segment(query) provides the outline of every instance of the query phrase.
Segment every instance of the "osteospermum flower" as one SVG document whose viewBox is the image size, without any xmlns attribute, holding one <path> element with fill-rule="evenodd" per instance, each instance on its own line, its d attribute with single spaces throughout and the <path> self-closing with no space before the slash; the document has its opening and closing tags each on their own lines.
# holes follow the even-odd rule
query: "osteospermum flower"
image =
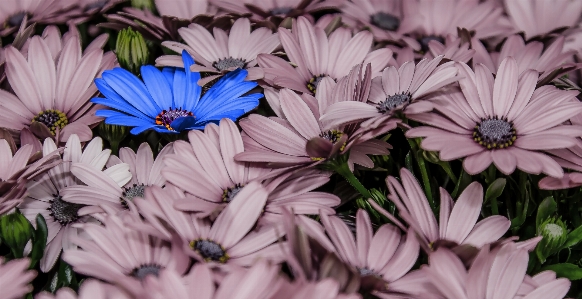
<svg viewBox="0 0 582 299">
<path fill-rule="evenodd" d="M 276 262 L 282 261 L 284 257 L 282 245 L 274 242 L 285 234 L 275 224 L 253 231 L 252 230 L 260 216 L 267 200 L 268 192 L 257 182 L 251 182 L 242 188 L 235 198 L 225 207 L 212 224 L 198 218 L 190 213 L 184 213 L 173 208 L 174 199 L 185 198 L 184 194 L 174 188 L 167 186 L 164 190 L 157 186 L 152 186 L 146 189 L 145 198 L 137 198 L 133 200 L 141 214 L 150 224 L 134 223 L 134 227 L 151 232 L 157 231 L 160 236 L 171 239 L 173 234 L 177 234 L 184 244 L 183 250 L 190 256 L 201 262 L 206 262 L 216 266 L 221 264 L 247 266 L 251 265 L 259 258 L 264 258 Z"/>
<path fill-rule="evenodd" d="M 159 153 L 155 160 L 152 151 L 149 145 L 143 142 L 138 149 L 137 154 L 129 148 L 122 148 L 119 152 L 119 158 L 111 156 L 109 161 L 107 167 L 116 167 L 115 165 L 123 163 L 127 164 L 131 173 L 131 180 L 122 185 L 117 184 L 115 181 L 109 178 L 101 172 L 77 165 L 71 166 L 71 172 L 86 184 L 74 186 L 65 189 L 62 193 L 63 199 L 68 202 L 90 206 L 107 207 L 117 211 L 126 210 L 133 206 L 132 200 L 136 197 L 143 197 L 145 188 L 154 185 L 162 187 L 166 180 L 159 174 L 163 166 L 163 160 L 166 155 L 173 153 L 173 144 L 171 143 L 165 146 Z"/>
<path fill-rule="evenodd" d="M 406 236 L 402 236 L 400 229 L 390 224 L 383 224 L 374 234 L 369 216 L 365 211 L 360 209 L 356 215 L 356 239 L 349 228 L 339 217 L 322 215 L 322 222 L 335 248 L 335 252 L 344 262 L 357 268 L 360 273 L 362 280 L 373 277 L 383 281 L 380 285 L 364 286 L 382 292 L 408 293 L 412 290 L 408 287 L 410 282 L 404 274 L 408 273 L 417 260 L 419 252 L 419 243 L 412 229 Z"/>
<path fill-rule="evenodd" d="M 79 24 L 87 21 L 93 17 L 104 13 L 108 10 L 121 3 L 126 0 L 60 0 L 61 5 L 64 7 L 72 7 L 74 8 L 67 13 L 72 16 L 67 23 Z"/>
<path fill-rule="evenodd" d="M 54 295 L 45 291 L 38 294 L 34 299 L 131 299 L 131 297 L 123 290 L 117 287 L 99 281 L 94 279 L 88 279 L 83 282 L 79 288 L 79 293 L 77 294 L 72 289 L 65 287 L 59 288 Z"/>
<path fill-rule="evenodd" d="M 104 226 L 97 224 L 84 224 L 79 226 L 88 238 L 73 237 L 71 241 L 82 249 L 76 250 L 68 250 L 63 253 L 63 259 L 72 266 L 75 271 L 119 286 L 130 291 L 134 295 L 141 294 L 145 278 L 149 276 L 157 277 L 163 271 L 174 271 L 180 275 L 185 273 L 189 266 L 189 258 L 182 250 L 180 244 L 173 244 L 139 231 L 126 227 L 124 218 L 133 217 L 129 213 L 122 216 L 107 216 L 103 222 Z"/>
<path fill-rule="evenodd" d="M 330 106 L 320 120 L 334 125 L 351 123 L 355 121 L 365 120 L 363 126 L 384 123 L 400 111 L 406 116 L 432 110 L 431 102 L 419 100 L 447 85 L 457 81 L 457 70 L 453 62 L 448 62 L 439 66 L 442 56 L 431 60 L 425 59 L 415 65 L 412 61 L 402 64 L 399 69 L 391 66 L 384 70 L 381 77 L 373 78 L 369 98 L 366 102 L 354 101 L 343 101 Z"/>
<path fill-rule="evenodd" d="M 318 171 L 304 171 L 294 175 L 288 174 L 284 177 L 266 179 L 266 175 L 270 174 L 270 169 L 266 168 L 259 164 L 239 162 L 234 160 L 235 155 L 244 151 L 243 139 L 235 123 L 228 119 L 222 119 L 219 126 L 212 124 L 207 126 L 205 132 L 195 131 L 189 133 L 189 143 L 183 142 L 176 142 L 176 154 L 169 155 L 164 159 L 166 166 L 162 171 L 162 175 L 155 174 L 194 196 L 176 202 L 175 207 L 181 210 L 200 212 L 202 217 L 218 212 L 235 198 L 245 185 L 252 181 L 258 180 L 270 191 L 264 211 L 261 222 L 275 222 L 280 217 L 282 208 L 288 208 L 299 214 L 335 213 L 334 207 L 340 203 L 340 199 L 333 194 L 312 191 L 329 181 L 329 174 Z"/>
<path fill-rule="evenodd" d="M 535 299 L 562 299 L 566 294 L 570 286 L 570 281 L 564 278 L 552 280 L 533 290 L 528 285 L 524 285 L 526 278 L 526 272 L 529 258 L 526 250 L 517 248 L 515 244 L 510 243 L 498 248 L 490 250 L 488 246 L 484 247 L 478 254 L 468 270 L 466 269 L 462 261 L 452 252 L 445 248 L 437 250 L 429 255 L 429 265 L 421 268 L 441 295 L 440 298 L 481 299 L 514 298 Z M 543 279 L 547 281 L 547 277 L 539 277 Z"/>
<path fill-rule="evenodd" d="M 543 86 L 536 89 L 538 72 L 530 69 L 519 75 L 518 65 L 511 56 L 503 60 L 495 79 L 484 65 L 476 65 L 474 73 L 465 63 L 457 63 L 460 75 L 466 78 L 459 80 L 462 92 L 450 92 L 442 96 L 443 102 L 433 105 L 440 113 L 425 113 L 409 116 L 414 120 L 433 126 L 413 128 L 406 133 L 406 137 L 427 137 L 421 142 L 421 147 L 426 150 L 439 152 L 440 159 L 447 161 L 464 157 L 463 167 L 470 174 L 480 173 L 492 163 L 503 173 L 510 174 L 517 168 L 529 173 L 538 174 L 542 172 L 554 177 L 563 177 L 563 170 L 555 161 L 541 151 L 545 150 L 567 148 L 575 145 L 580 132 L 564 122 L 582 111 L 582 104 L 575 98 L 578 92 L 560 90 L 552 86 Z"/>
<path fill-rule="evenodd" d="M 201 97 L 201 87 L 197 84 L 201 74 L 190 71 L 190 66 L 194 64 L 192 57 L 184 50 L 182 56 L 185 68 L 165 68 L 161 71 L 153 66 L 143 66 L 141 70 L 143 82 L 137 77 L 122 68 L 118 68 L 104 72 L 103 77 L 95 82 L 101 92 L 107 98 L 93 98 L 92 102 L 107 106 L 115 110 L 98 110 L 96 115 L 106 118 L 104 123 L 134 127 L 130 132 L 135 135 L 149 129 L 162 133 L 171 133 L 176 134 L 184 130 L 202 129 L 207 123 L 216 122 L 223 118 L 228 118 L 234 120 L 256 107 L 263 94 L 257 93 L 241 96 L 258 85 L 253 82 L 244 81 L 248 72 L 242 69 L 231 72 L 222 78 Z"/>
<path fill-rule="evenodd" d="M 214 28 L 213 32 L 214 36 L 205 28 L 197 24 L 192 24 L 186 28 L 180 28 L 178 32 L 187 45 L 175 42 L 164 42 L 163 45 L 179 53 L 185 50 L 192 55 L 197 63 L 190 68 L 193 72 L 203 72 L 209 74 L 204 78 L 197 83 L 202 86 L 216 80 L 225 74 L 238 68 L 247 70 L 248 74 L 246 80 L 250 81 L 259 79 L 263 77 L 263 72 L 257 65 L 256 58 L 258 54 L 272 52 L 280 45 L 278 34 L 264 27 L 251 31 L 251 25 L 249 20 L 245 18 L 240 18 L 233 24 L 228 36 L 222 29 Z M 167 55 L 156 59 L 156 64 L 162 66 L 184 67 L 182 60 L 178 55 Z"/>
<path fill-rule="evenodd" d="M 557 29 L 562 29 L 576 25 L 582 12 L 582 3 L 578 1 L 566 0 L 547 1 L 541 0 L 504 0 L 504 4 L 511 23 L 516 31 L 525 33 L 526 40 L 536 36 L 550 34 Z"/>
<path fill-rule="evenodd" d="M 39 124 L 46 128 L 40 131 L 43 138 L 57 134 L 60 141 L 64 142 L 74 133 L 83 141 L 89 141 L 92 136 L 91 128 L 101 120 L 95 114 L 95 107 L 88 100 L 98 92 L 92 81 L 100 75 L 103 69 L 113 67 L 115 60 L 115 55 L 111 52 L 103 53 L 102 47 L 106 39 L 106 35 L 98 38 L 82 52 L 79 35 L 75 33 L 69 33 L 61 39 L 59 31 L 54 27 L 47 27 L 43 36 L 35 36 L 30 39 L 28 47 L 28 57 L 10 45 L 5 49 L 6 61 L 6 76 L 15 95 L 0 89 L 0 126 L 19 131 L 32 125 Z"/>
<path fill-rule="evenodd" d="M 36 215 L 40 213 L 45 219 L 48 228 L 47 245 L 43 256 L 40 262 L 40 269 L 44 272 L 49 271 L 55 264 L 62 249 L 74 248 L 71 237 L 78 234 L 77 229 L 73 224 L 86 222 L 91 219 L 84 214 L 90 212 L 81 205 L 67 202 L 63 200 L 62 193 L 68 187 L 73 187 L 82 183 L 76 178 L 70 170 L 74 166 L 93 170 L 107 177 L 117 185 L 122 185 L 131 179 L 128 164 L 119 164 L 102 171 L 110 155 L 111 150 L 102 150 L 102 138 L 96 137 L 82 149 L 78 136 L 73 134 L 67 141 L 62 157 L 63 163 L 56 166 L 40 176 L 27 183 L 28 195 L 19 207 L 23 215 L 34 224 Z M 57 148 L 52 139 L 48 138 L 43 143 L 43 156 L 53 153 Z"/>
<path fill-rule="evenodd" d="M 315 93 L 319 84 L 323 78 L 328 77 L 336 80 L 347 75 L 354 66 L 361 64 L 366 65 L 370 63 L 372 67 L 372 78 L 380 74 L 381 70 L 385 68 L 392 57 L 392 51 L 386 48 L 371 51 L 373 40 L 372 34 L 366 30 L 353 35 L 348 28 L 339 28 L 327 36 L 322 28 L 315 26 L 306 17 L 300 17 L 293 23 L 292 30 L 279 28 L 279 36 L 283 47 L 290 61 L 295 67 L 281 58 L 268 54 L 262 54 L 257 57 L 257 61 L 264 71 L 265 80 L 269 85 L 289 88 L 296 91 L 311 94 Z"/>
<path fill-rule="evenodd" d="M 36 276 L 36 271 L 28 270 L 30 263 L 30 259 L 26 258 L 12 260 L 8 262 L 4 262 L 4 257 L 0 257 L 0 288 L 2 291 L 2 297 L 8 299 L 17 299 L 22 298 L 33 289 L 30 283 Z"/>
<path fill-rule="evenodd" d="M 450 196 L 444 189 L 440 188 L 440 214 L 438 223 L 431 209 L 427 199 L 418 182 L 406 168 L 401 168 L 400 173 L 401 183 L 391 176 L 386 179 L 390 194 L 388 198 L 395 203 L 402 218 L 417 234 L 421 241 L 421 245 L 425 250 L 429 251 L 440 246 L 453 247 L 466 244 L 478 248 L 497 241 L 507 232 L 511 223 L 507 218 L 499 215 L 494 215 L 477 222 L 480 214 L 483 201 L 483 188 L 479 183 L 474 182 L 464 189 L 455 203 Z"/>
<path fill-rule="evenodd" d="M 563 149 L 549 150 L 547 151 L 558 164 L 564 168 L 574 170 L 574 172 L 565 173 L 562 178 L 546 177 L 540 180 L 538 184 L 541 189 L 551 190 L 555 190 L 571 188 L 582 186 L 582 147 L 579 145 L 568 149 Z"/>
<path fill-rule="evenodd" d="M 336 9 L 345 3 L 345 0 L 309 0 L 305 1 L 299 0 L 285 0 L 281 1 L 261 0 L 245 0 L 241 1 L 233 0 L 213 0 L 210 2 L 223 10 L 231 13 L 240 14 L 252 14 L 251 18 L 255 21 L 259 21 L 267 19 L 271 19 L 274 17 L 282 19 L 289 17 L 294 17 L 308 15 L 323 10 L 332 9 Z"/>
<path fill-rule="evenodd" d="M 29 1 L 9 0 L 2 1 L 2 10 L 0 10 L 0 36 L 6 36 L 16 31 L 26 17 L 28 23 L 41 23 L 45 24 L 50 23 L 65 23 L 68 19 L 68 14 L 64 13 L 72 7 L 65 7 L 61 1 L 49 0 L 33 0 Z"/>
</svg>

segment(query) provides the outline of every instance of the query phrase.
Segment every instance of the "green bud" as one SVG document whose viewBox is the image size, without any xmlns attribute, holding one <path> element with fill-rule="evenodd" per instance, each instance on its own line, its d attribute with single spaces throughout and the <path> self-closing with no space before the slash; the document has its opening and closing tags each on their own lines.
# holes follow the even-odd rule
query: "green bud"
<svg viewBox="0 0 582 299">
<path fill-rule="evenodd" d="M 422 154 L 425 160 L 432 163 L 437 164 L 441 163 L 441 161 L 437 152 L 427 151 L 422 150 Z"/>
<path fill-rule="evenodd" d="M 33 230 L 32 226 L 25 216 L 19 213 L 14 213 L 5 215 L 0 218 L 0 237 L 3 243 L 9 246 L 15 258 L 19 258 L 23 256 L 23 252 L 26 245 L 32 236 Z"/>
<path fill-rule="evenodd" d="M 152 11 L 154 10 L 154 4 L 152 0 L 131 0 L 131 6 L 135 8 L 142 9 L 146 9 Z"/>
<path fill-rule="evenodd" d="M 552 217 L 544 221 L 537 229 L 537 235 L 544 237 L 538 244 L 536 248 L 536 253 L 541 263 L 544 263 L 547 258 L 552 255 L 558 252 L 563 246 L 567 239 L 568 234 L 568 230 L 566 226 L 560 218 Z"/>
<path fill-rule="evenodd" d="M 111 147 L 114 154 L 117 154 L 118 148 L 121 141 L 128 135 L 129 131 L 129 127 L 116 125 L 112 125 L 106 124 L 103 122 L 98 125 L 99 135 L 108 141 Z"/>
<path fill-rule="evenodd" d="M 140 73 L 140 67 L 148 63 L 149 59 L 149 51 L 146 43 L 142 35 L 138 32 L 130 28 L 121 29 L 117 38 L 116 47 L 116 53 L 120 66 L 137 75 Z"/>
</svg>

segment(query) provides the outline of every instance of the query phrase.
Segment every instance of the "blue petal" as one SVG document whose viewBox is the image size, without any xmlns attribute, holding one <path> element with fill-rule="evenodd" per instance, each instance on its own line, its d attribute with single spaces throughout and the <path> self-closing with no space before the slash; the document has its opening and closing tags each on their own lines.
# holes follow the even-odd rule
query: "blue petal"
<svg viewBox="0 0 582 299">
<path fill-rule="evenodd" d="M 186 128 L 198 125 L 196 117 L 191 116 L 187 116 L 185 117 L 179 117 L 174 120 L 170 125 L 170 127 L 179 132 L 185 130 Z"/>
<path fill-rule="evenodd" d="M 150 125 L 154 127 L 155 123 L 145 121 L 141 119 L 125 115 L 119 115 L 117 116 L 110 116 L 105 119 L 105 123 L 108 124 L 120 125 L 125 126 L 133 127 L 140 126 L 145 126 Z"/>
<path fill-rule="evenodd" d="M 167 67 L 162 69 L 162 73 L 164 76 L 167 83 L 168 81 L 168 83 L 171 88 L 173 87 L 173 83 L 174 73 L 176 69 L 175 67 Z"/>
<path fill-rule="evenodd" d="M 141 74 L 144 82 L 150 94 L 159 107 L 163 109 L 171 109 L 172 105 L 172 92 L 171 88 L 161 71 L 160 71 L 155 67 L 150 65 L 146 65 L 141 67 Z"/>
<path fill-rule="evenodd" d="M 202 115 L 197 115 L 199 120 L 216 119 L 216 115 L 220 115 L 225 113 L 229 111 L 237 110 L 241 110 L 243 113 L 237 116 L 238 117 L 243 114 L 244 114 L 257 107 L 259 103 L 259 99 L 264 95 L 261 94 L 254 94 L 243 97 L 237 98 L 227 102 L 222 103 L 222 105 L 213 110 L 209 111 L 209 113 Z"/>
<path fill-rule="evenodd" d="M 156 132 L 168 134 L 177 134 L 180 132 L 176 131 L 174 131 L 168 130 L 166 127 L 162 126 L 157 125 L 159 126 L 154 126 L 153 128 Z"/>
<path fill-rule="evenodd" d="M 225 89 L 219 90 L 215 90 L 214 97 L 203 97 L 198 106 L 195 112 L 200 115 L 204 115 L 222 106 L 224 103 L 229 102 L 241 96 L 256 87 L 258 83 L 252 82 L 240 82 L 240 83 Z M 213 86 L 211 89 L 215 87 Z"/>
<path fill-rule="evenodd" d="M 186 107 L 185 105 L 189 93 L 188 86 L 186 79 L 186 75 L 184 70 L 176 69 L 174 73 L 173 88 L 173 92 L 174 98 L 173 96 L 174 104 L 175 108 L 181 108 L 189 111 L 194 107 Z"/>
<path fill-rule="evenodd" d="M 239 117 L 245 114 L 244 110 L 240 109 L 233 109 L 235 110 L 230 110 L 222 113 L 220 114 L 215 114 L 210 117 L 203 120 L 199 118 L 199 124 L 215 123 L 219 124 L 218 123 L 221 119 L 226 118 L 233 120 L 231 121 L 236 121 Z"/>
<path fill-rule="evenodd" d="M 217 94 L 221 92 L 222 89 L 227 89 L 244 81 L 248 73 L 245 69 L 238 69 L 228 73 L 221 78 L 205 93 L 201 100 L 201 101 L 205 101 L 206 98 L 215 98 Z"/>
<path fill-rule="evenodd" d="M 184 68 L 186 76 L 186 83 L 188 86 L 187 88 L 188 92 L 185 99 L 184 106 L 189 111 L 193 110 L 197 105 L 200 98 L 202 88 L 197 84 L 200 79 L 200 73 L 196 72 L 191 72 L 190 67 L 194 62 L 193 58 L 190 56 L 186 50 L 182 50 L 182 57 L 185 68 Z"/>
<path fill-rule="evenodd" d="M 144 84 L 144 83 L 131 73 L 121 68 L 116 68 L 113 70 L 104 72 L 102 77 L 109 86 L 126 101 L 146 114 L 150 116 L 155 117 L 162 109 L 155 104 Z"/>
<path fill-rule="evenodd" d="M 146 130 L 154 128 L 156 126 L 141 126 L 137 127 L 134 127 L 130 132 L 131 134 L 136 135 L 140 134 L 141 133 Z"/>
<path fill-rule="evenodd" d="M 104 80 L 100 79 L 96 79 L 95 82 L 96 85 L 102 94 L 108 98 L 94 98 L 91 100 L 93 103 L 100 104 L 140 117 L 145 118 L 150 118 L 147 116 L 140 110 L 129 103 L 114 91 Z"/>
</svg>

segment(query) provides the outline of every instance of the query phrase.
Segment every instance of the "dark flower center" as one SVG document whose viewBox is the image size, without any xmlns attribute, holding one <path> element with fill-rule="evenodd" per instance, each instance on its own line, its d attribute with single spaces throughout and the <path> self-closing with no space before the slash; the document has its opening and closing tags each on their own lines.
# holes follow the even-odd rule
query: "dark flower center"
<svg viewBox="0 0 582 299">
<path fill-rule="evenodd" d="M 226 263 L 229 257 L 226 253 L 224 248 L 219 244 L 211 240 L 198 239 L 190 242 L 190 246 L 193 250 L 197 252 L 207 261 L 214 261 L 222 263 Z"/>
<path fill-rule="evenodd" d="M 10 27 L 20 26 L 23 20 L 26 15 L 26 12 L 20 12 L 18 13 L 11 15 L 13 16 L 8 17 L 7 21 L 6 21 L 8 25 L 12 26 Z"/>
<path fill-rule="evenodd" d="M 374 25 L 382 29 L 390 31 L 397 31 L 400 25 L 400 20 L 395 16 L 391 14 L 383 12 L 378 12 L 370 16 L 370 22 Z"/>
<path fill-rule="evenodd" d="M 230 58 L 227 58 L 221 59 L 216 62 L 213 63 L 213 66 L 217 69 L 221 71 L 226 71 L 232 68 L 243 68 L 246 66 L 246 62 L 242 59 L 229 57 Z"/>
<path fill-rule="evenodd" d="M 317 75 L 319 76 L 315 76 L 310 79 L 307 85 L 308 88 L 311 92 L 316 93 L 317 88 L 322 79 L 327 75 Z"/>
<path fill-rule="evenodd" d="M 344 133 L 340 131 L 336 130 L 328 130 L 328 131 L 321 133 L 319 136 L 330 141 L 330 142 L 334 143 L 334 144 L 338 142 Z"/>
<path fill-rule="evenodd" d="M 128 207 L 127 202 L 132 201 L 136 197 L 144 197 L 145 185 L 143 184 L 133 184 L 133 186 L 129 187 L 123 187 L 122 197 L 120 197 L 120 201 L 123 206 L 127 209 Z"/>
<path fill-rule="evenodd" d="M 169 108 L 169 110 L 163 110 L 156 118 L 156 124 L 165 126 L 167 129 L 172 131 L 174 130 L 170 125 L 174 120 L 180 117 L 193 116 L 193 113 L 186 110 L 182 110 L 182 108 L 175 109 Z"/>
<path fill-rule="evenodd" d="M 374 271 L 364 267 L 365 268 L 356 268 L 358 269 L 361 276 L 377 275 L 376 274 Z"/>
<path fill-rule="evenodd" d="M 440 42 L 442 44 L 443 44 L 445 43 L 445 39 L 442 37 L 433 35 L 429 35 L 421 38 L 418 40 L 421 46 L 421 50 L 426 53 L 429 49 L 429 42 L 433 40 Z"/>
<path fill-rule="evenodd" d="M 240 184 L 236 184 L 232 187 L 229 187 L 223 191 L 223 193 L 222 197 L 223 201 L 228 203 L 232 201 L 235 197 L 242 189 L 243 187 L 245 187 Z"/>
<path fill-rule="evenodd" d="M 57 128 L 61 129 L 65 127 L 68 123 L 68 119 L 66 115 L 62 112 L 58 110 L 49 109 L 41 112 L 36 115 L 32 120 L 34 123 L 34 121 L 42 123 L 48 128 L 53 135 L 56 133 Z"/>
<path fill-rule="evenodd" d="M 162 268 L 162 267 L 156 264 L 145 264 L 133 270 L 130 275 L 140 280 L 144 280 L 148 275 L 153 275 L 158 278 L 159 273 Z"/>
<path fill-rule="evenodd" d="M 513 126 L 513 124 L 505 119 L 499 119 L 496 117 L 483 120 L 474 127 L 473 137 L 476 142 L 488 149 L 493 149 L 497 148 L 502 149 L 511 146 L 516 139 L 516 131 Z"/>
<path fill-rule="evenodd" d="M 272 9 L 268 12 L 273 16 L 282 15 L 286 15 L 290 13 L 294 8 L 292 7 L 277 7 Z"/>
<path fill-rule="evenodd" d="M 53 194 L 53 198 L 50 202 L 50 207 L 46 209 L 50 211 L 49 215 L 53 217 L 55 221 L 59 222 L 63 226 L 74 222 L 78 220 L 78 210 L 83 207 L 83 205 L 71 203 L 63 201 L 61 196 L 58 194 Z"/>
<path fill-rule="evenodd" d="M 392 95 L 387 97 L 385 101 L 381 102 L 377 105 L 377 110 L 382 113 L 389 113 L 393 110 L 399 107 L 403 107 L 411 102 L 411 96 L 410 94 L 406 94 L 402 93 L 404 94 L 398 94 Z"/>
<path fill-rule="evenodd" d="M 108 0 L 99 0 L 89 4 L 85 7 L 85 11 L 89 11 L 95 9 L 100 9 L 104 7 L 108 2 Z"/>
</svg>

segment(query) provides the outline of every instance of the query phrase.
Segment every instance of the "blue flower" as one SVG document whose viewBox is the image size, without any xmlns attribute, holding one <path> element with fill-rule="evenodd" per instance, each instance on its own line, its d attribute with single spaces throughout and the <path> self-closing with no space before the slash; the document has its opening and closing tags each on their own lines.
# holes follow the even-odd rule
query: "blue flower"
<svg viewBox="0 0 582 299">
<path fill-rule="evenodd" d="M 212 122 L 217 123 L 223 118 L 228 118 L 234 121 L 244 114 L 258 106 L 259 100 L 264 95 L 259 93 L 242 96 L 255 87 L 257 83 L 243 80 L 247 77 L 247 71 L 243 69 L 238 69 L 225 75 L 217 82 L 201 97 L 201 88 L 197 83 L 201 74 L 190 71 L 190 67 L 194 62 L 193 58 L 184 50 L 182 56 L 185 68 L 168 67 L 161 71 L 155 67 L 150 65 L 140 67 L 143 81 L 123 68 L 117 68 L 103 72 L 102 78 L 94 80 L 96 85 L 105 98 L 93 98 L 91 102 L 112 108 L 112 110 L 97 110 L 96 115 L 105 118 L 105 123 L 110 124 L 134 127 L 130 132 L 135 135 L 149 129 L 162 133 L 178 133 L 184 130 L 204 129 L 205 125 Z"/>
</svg>

